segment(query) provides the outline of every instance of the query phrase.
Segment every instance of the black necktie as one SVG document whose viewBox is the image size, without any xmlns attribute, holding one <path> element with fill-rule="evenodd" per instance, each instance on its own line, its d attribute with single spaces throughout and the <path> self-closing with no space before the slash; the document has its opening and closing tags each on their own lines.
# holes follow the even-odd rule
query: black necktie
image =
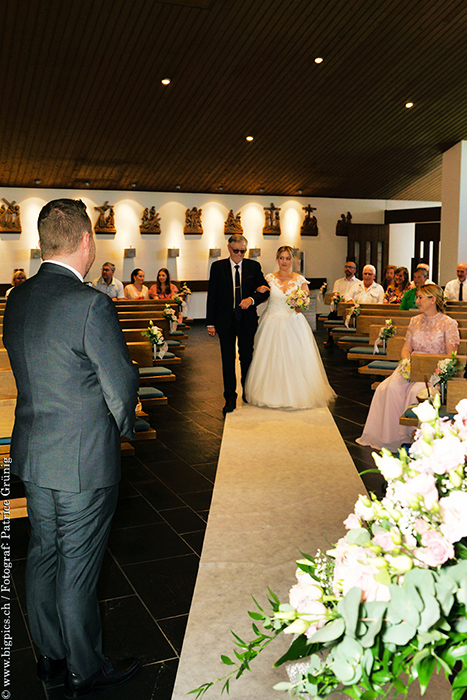
<svg viewBox="0 0 467 700">
<path fill-rule="evenodd" d="M 235 317 L 238 321 L 241 317 L 241 311 L 240 307 L 241 297 L 241 288 L 240 281 L 239 266 L 237 263 L 235 266 Z"/>
<path fill-rule="evenodd" d="M 459 289 L 459 295 L 458 299 L 459 301 L 463 301 L 463 282 L 460 282 Z"/>
</svg>

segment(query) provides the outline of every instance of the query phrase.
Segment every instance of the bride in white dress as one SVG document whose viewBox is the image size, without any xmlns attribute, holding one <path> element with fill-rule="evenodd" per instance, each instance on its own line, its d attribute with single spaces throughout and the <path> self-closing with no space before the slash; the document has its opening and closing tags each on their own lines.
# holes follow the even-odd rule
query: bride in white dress
<svg viewBox="0 0 467 700">
<path fill-rule="evenodd" d="M 283 246 L 278 249 L 276 256 L 280 271 L 266 275 L 270 291 L 267 309 L 262 315 L 255 338 L 253 359 L 248 372 L 245 387 L 246 398 L 249 404 L 274 408 L 287 408 L 302 409 L 326 406 L 335 395 L 328 381 L 314 336 L 303 314 L 290 308 L 287 303 L 287 294 L 299 287 L 308 293 L 309 289 L 305 278 L 293 272 L 293 249 L 289 246 Z"/>
</svg>

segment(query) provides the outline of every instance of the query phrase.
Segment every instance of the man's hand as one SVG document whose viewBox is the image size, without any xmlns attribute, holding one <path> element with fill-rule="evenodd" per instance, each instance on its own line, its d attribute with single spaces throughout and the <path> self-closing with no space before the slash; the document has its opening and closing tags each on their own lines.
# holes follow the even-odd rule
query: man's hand
<svg viewBox="0 0 467 700">
<path fill-rule="evenodd" d="M 213 337 L 216 335 L 216 331 L 214 326 L 208 326 L 207 329 L 208 334 L 212 337 Z"/>
<path fill-rule="evenodd" d="M 245 298 L 239 303 L 240 308 L 244 310 L 249 308 L 252 305 L 253 301 L 251 298 Z"/>
</svg>

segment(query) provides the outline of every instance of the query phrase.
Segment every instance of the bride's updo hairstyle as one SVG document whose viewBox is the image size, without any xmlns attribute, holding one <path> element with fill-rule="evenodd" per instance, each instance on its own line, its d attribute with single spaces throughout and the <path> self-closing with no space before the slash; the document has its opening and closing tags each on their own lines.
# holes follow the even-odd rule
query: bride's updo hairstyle
<svg viewBox="0 0 467 700">
<path fill-rule="evenodd" d="M 436 301 L 436 307 L 438 312 L 445 313 L 445 308 L 444 293 L 442 288 L 435 284 L 423 284 L 417 291 L 417 293 L 427 297 L 434 297 Z"/>
<path fill-rule="evenodd" d="M 278 261 L 280 256 L 283 252 L 288 252 L 290 255 L 292 264 L 295 257 L 294 249 L 290 246 L 280 246 L 277 251 L 276 256 L 276 261 Z"/>
</svg>

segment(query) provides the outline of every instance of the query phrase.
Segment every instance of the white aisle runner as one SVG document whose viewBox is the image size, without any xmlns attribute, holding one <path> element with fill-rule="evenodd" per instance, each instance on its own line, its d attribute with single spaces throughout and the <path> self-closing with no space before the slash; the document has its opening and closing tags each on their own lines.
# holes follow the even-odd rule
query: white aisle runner
<svg viewBox="0 0 467 700">
<path fill-rule="evenodd" d="M 319 548 L 325 549 L 344 534 L 343 521 L 352 510 L 359 493 L 366 492 L 329 411 L 325 409 L 286 411 L 244 406 L 227 417 L 222 443 L 213 497 L 196 585 L 172 700 L 186 700 L 186 693 L 204 682 L 213 680 L 230 670 L 218 661 L 221 654 L 232 656 L 233 642 L 230 629 L 246 640 L 254 639 L 247 610 L 255 610 L 251 595 L 266 606 L 268 586 L 286 603 L 290 586 L 294 584 L 295 560 L 300 556 L 298 550 L 312 554 Z M 289 696 L 272 690 L 273 684 L 286 679 L 284 668 L 273 669 L 272 664 L 288 648 L 287 640 L 283 637 L 272 643 L 252 664 L 252 671 L 231 684 L 230 695 L 221 696 L 233 700 L 278 700 Z M 436 692 L 424 695 L 426 699 L 446 700 L 449 695 L 442 683 Z M 206 699 L 221 697 L 219 686 L 207 692 Z M 420 697 L 411 691 L 409 698 Z"/>
</svg>

